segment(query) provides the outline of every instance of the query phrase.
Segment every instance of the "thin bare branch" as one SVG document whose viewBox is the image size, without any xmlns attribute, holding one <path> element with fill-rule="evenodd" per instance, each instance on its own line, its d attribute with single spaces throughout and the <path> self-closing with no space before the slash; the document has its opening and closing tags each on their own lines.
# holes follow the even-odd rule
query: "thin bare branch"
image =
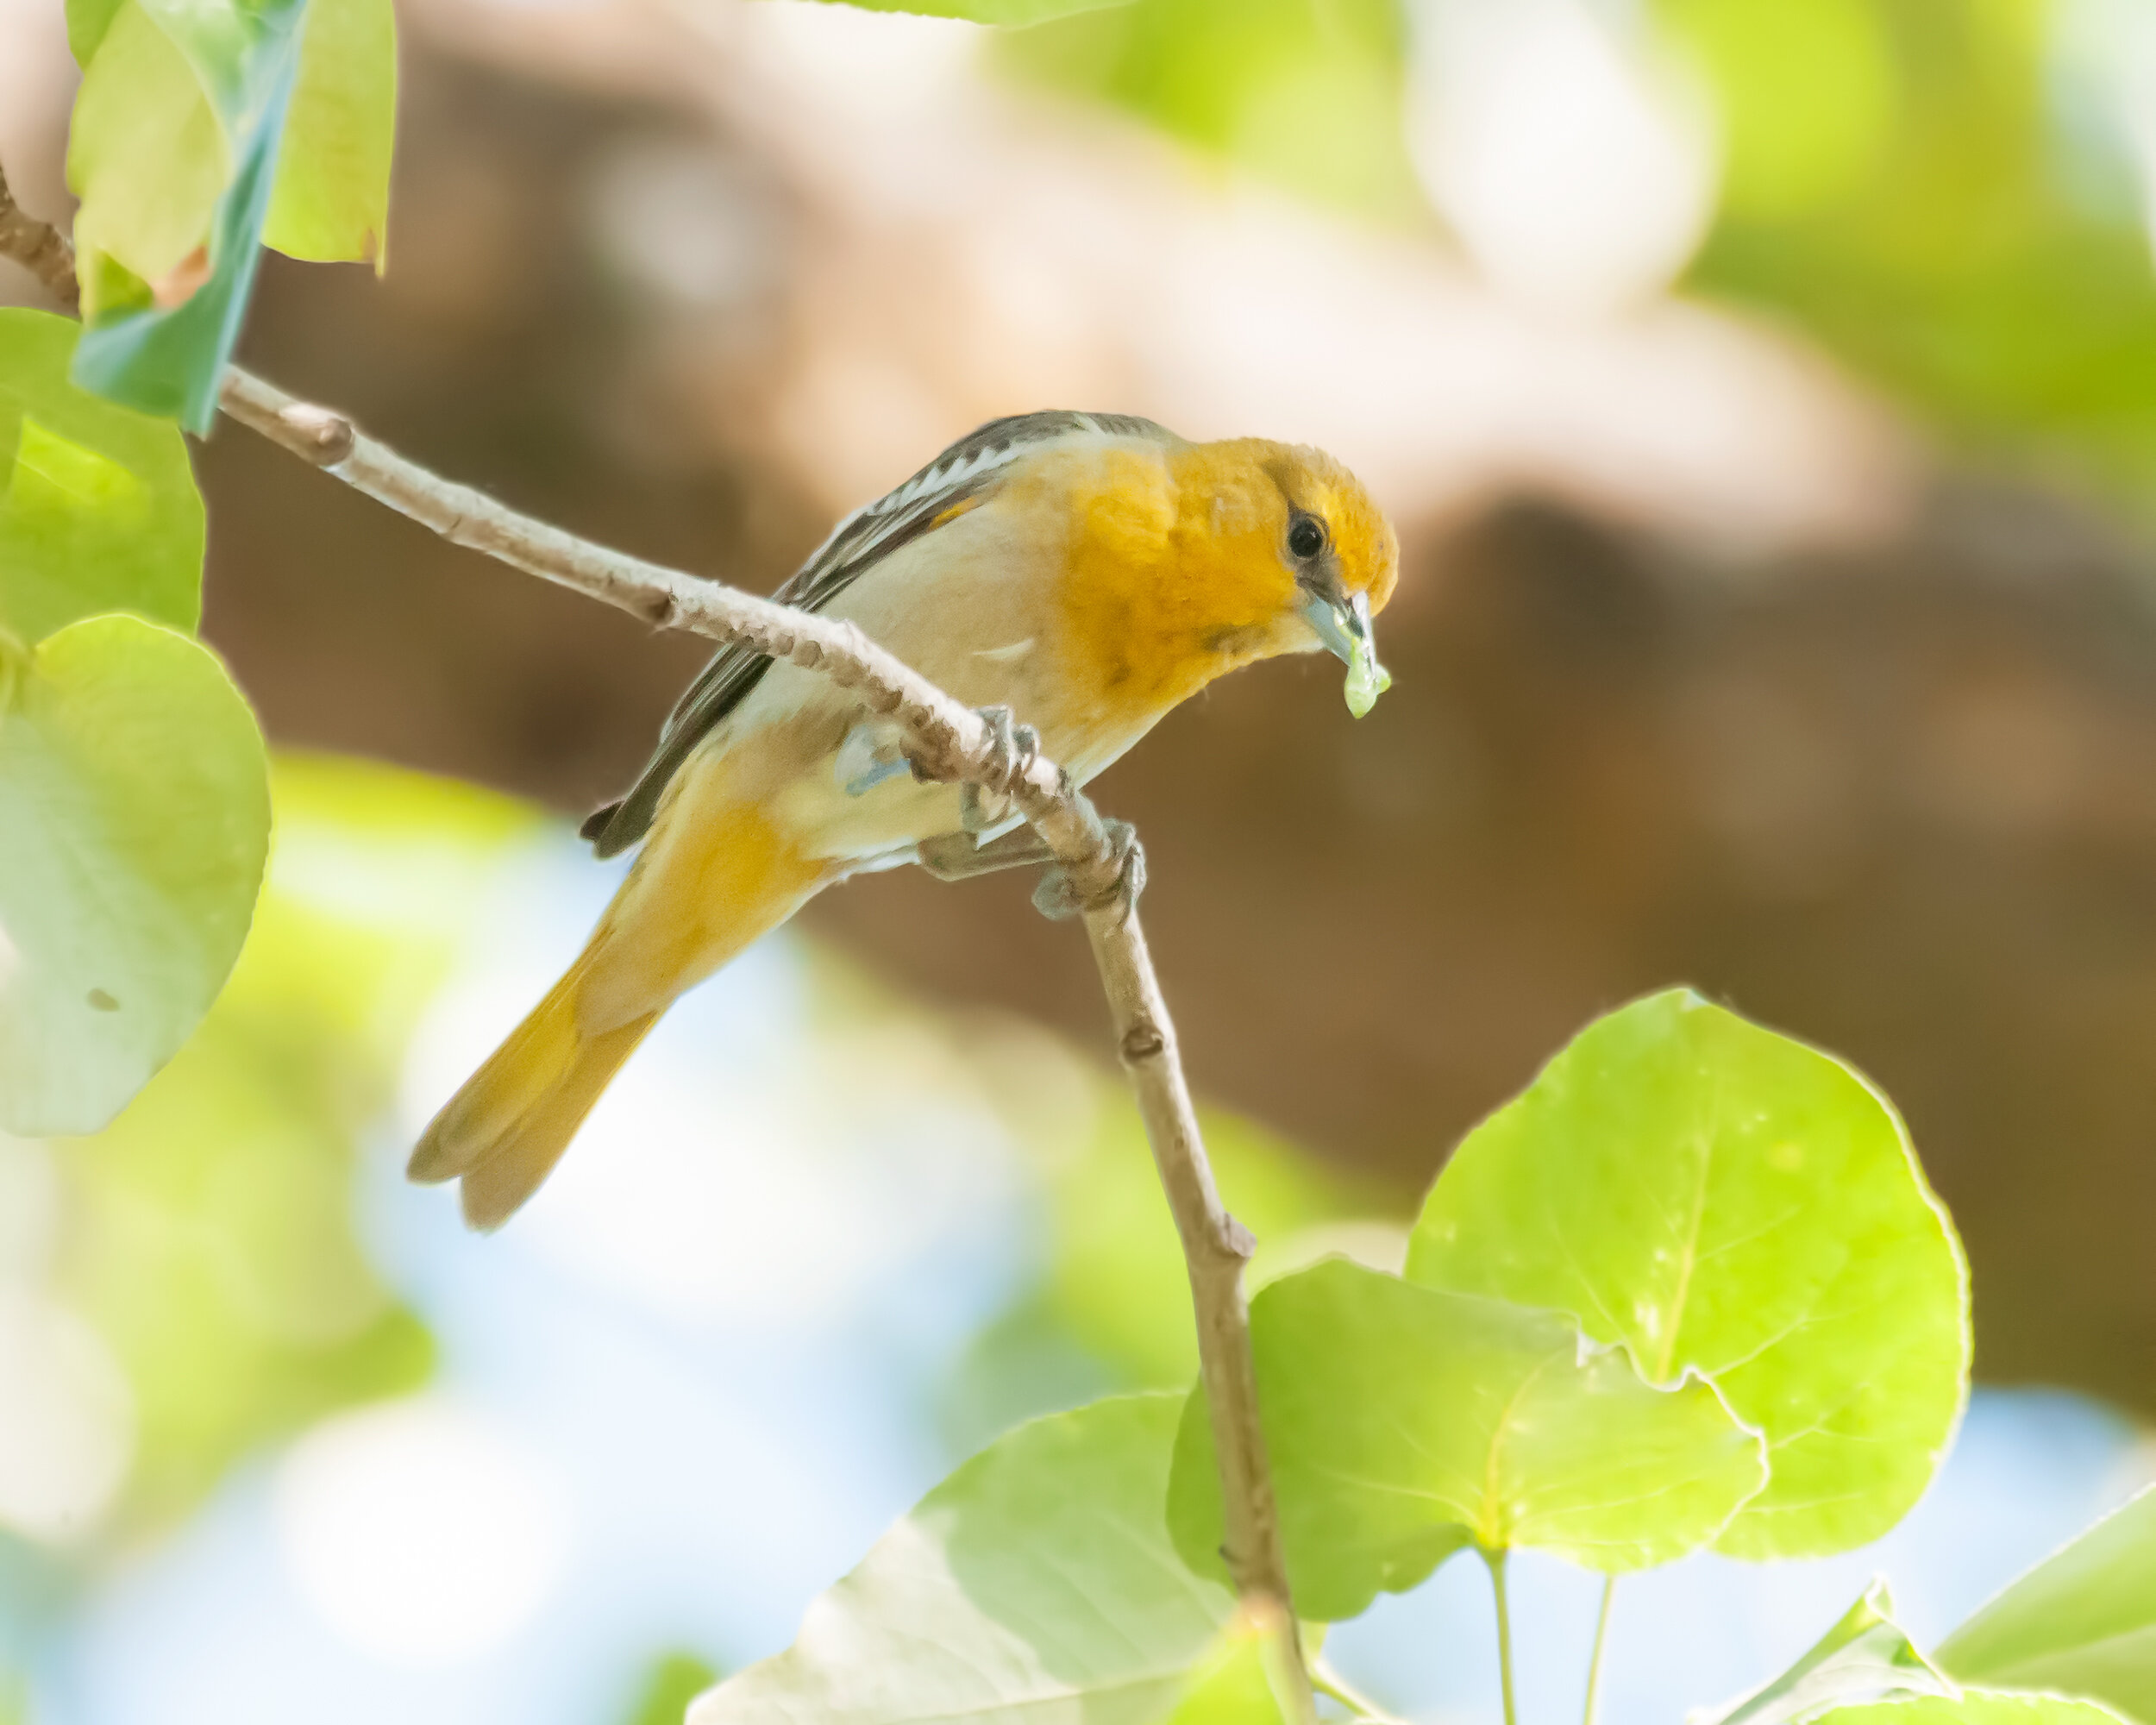
<svg viewBox="0 0 2156 1725">
<path fill-rule="evenodd" d="M 72 313 L 78 310 L 79 291 L 72 245 L 57 229 L 28 214 L 17 204 L 7 187 L 3 174 L 0 174 L 0 256 L 7 256 L 27 268 L 61 306 Z"/>
<path fill-rule="evenodd" d="M 982 718 L 870 641 L 854 625 L 797 610 L 585 541 L 435 474 L 360 431 L 348 417 L 298 399 L 235 367 L 220 386 L 222 412 L 316 467 L 457 544 L 631 612 L 652 624 L 736 642 L 826 675 L 900 727 L 919 772 L 939 781 L 971 783 L 1012 799 L 1054 856 L 1080 906 L 1106 996 L 1117 1049 L 1132 1084 L 1187 1261 L 1225 1509 L 1225 1557 L 1238 1595 L 1288 1612 L 1291 1605 L 1257 1402 L 1242 1274 L 1254 1242 L 1219 1200 L 1180 1059 L 1175 1033 L 1136 909 L 1119 894 L 1121 858 L 1095 809 L 1055 764 L 1036 756 L 1012 765 Z M 71 312 L 79 304 L 72 253 L 64 235 L 20 210 L 0 175 L 0 254 L 24 264 Z M 1299 1711 L 1313 1720 L 1315 1706 L 1298 1655 Z"/>
</svg>

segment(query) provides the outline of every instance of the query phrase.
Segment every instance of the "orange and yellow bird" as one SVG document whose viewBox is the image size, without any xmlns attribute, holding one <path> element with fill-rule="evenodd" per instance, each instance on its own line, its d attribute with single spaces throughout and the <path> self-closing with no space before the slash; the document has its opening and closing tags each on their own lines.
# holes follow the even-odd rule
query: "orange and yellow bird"
<svg viewBox="0 0 2156 1725">
<path fill-rule="evenodd" d="M 1375 659 L 1369 621 L 1390 597 L 1398 570 L 1395 534 L 1354 475 L 1321 451 L 1249 438 L 1194 445 L 1140 417 L 1053 411 L 998 419 L 957 442 L 897 489 L 847 518 L 776 595 L 780 601 L 847 619 L 961 701 L 1026 719 L 1042 750 L 1081 786 L 1123 755 L 1171 709 L 1225 673 L 1276 655 L 1329 649 L 1348 664 L 1347 703 L 1360 716 L 1388 681 Z M 983 829 L 978 803 L 955 787 L 916 781 L 889 727 L 828 678 L 729 645 L 702 671 L 667 721 L 653 758 L 624 798 L 596 813 L 583 829 L 602 856 L 644 847 L 578 960 L 441 1112 L 415 1148 L 408 1172 L 417 1182 L 461 1181 L 465 1218 L 481 1229 L 500 1225 L 541 1184 L 614 1074 L 672 1002 L 825 888 L 853 874 L 979 848 L 985 864 L 1018 818 Z"/>
</svg>

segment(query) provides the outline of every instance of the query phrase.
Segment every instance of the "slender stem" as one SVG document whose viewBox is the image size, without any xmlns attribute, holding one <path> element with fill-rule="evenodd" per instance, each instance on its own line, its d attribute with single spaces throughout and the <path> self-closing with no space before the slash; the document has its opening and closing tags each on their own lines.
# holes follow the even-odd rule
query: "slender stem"
<svg viewBox="0 0 2156 1725">
<path fill-rule="evenodd" d="M 1272 1602 L 1294 1622 L 1259 1409 L 1242 1274 L 1255 1245 L 1251 1235 L 1225 1208 L 1219 1196 L 1180 1060 L 1175 1036 L 1137 910 L 1109 903 L 1087 912 L 1086 925 L 1110 1010 L 1118 1052 L 1136 1094 L 1157 1170 L 1182 1245 L 1197 1322 L 1201 1376 L 1211 1416 L 1225 1511 L 1224 1558 L 1238 1596 Z M 1299 1722 L 1315 1719 L 1314 1702 L 1297 1634 L 1288 1636 Z"/>
<path fill-rule="evenodd" d="M 1225 1509 L 1225 1557 L 1238 1594 L 1283 1617 L 1299 1725 L 1316 1716 L 1292 1608 L 1257 1405 L 1242 1274 L 1254 1242 L 1221 1204 L 1202 1143 L 1163 997 L 1137 913 L 1121 898 L 1123 858 L 1091 804 L 1053 762 L 1034 756 L 1012 769 L 982 718 L 846 624 L 799 611 L 582 540 L 436 474 L 359 430 L 347 417 L 296 398 L 234 367 L 220 386 L 222 411 L 306 461 L 454 543 L 632 612 L 655 626 L 686 629 L 817 670 L 895 723 L 924 777 L 977 785 L 1012 798 L 1054 856 L 1081 909 L 1110 1008 L 1119 1053 L 1130 1076 L 1187 1261 Z M 78 309 L 73 254 L 64 235 L 18 208 L 0 174 L 0 253 L 27 266 L 69 312 Z"/>
<path fill-rule="evenodd" d="M 1110 906 L 1087 914 L 1087 928 L 1110 1008 L 1118 1051 L 1144 1113 L 1157 1169 L 1183 1247 L 1199 1321 L 1202 1373 L 1216 1416 L 1215 1440 L 1226 1496 L 1225 1556 L 1239 1591 L 1287 1596 L 1262 1432 L 1256 1417 L 1256 1390 L 1240 1276 L 1255 1243 L 1220 1202 L 1179 1057 L 1175 1032 L 1163 997 L 1138 915 Z"/>
<path fill-rule="evenodd" d="M 1312 1662 L 1311 1672 L 1313 1689 L 1347 1707 L 1361 1720 L 1371 1725 L 1405 1725 L 1401 1720 L 1363 1693 L 1320 1657 Z"/>
<path fill-rule="evenodd" d="M 1601 1595 L 1587 1680 L 1583 1725 L 1596 1725 L 1599 1709 L 1603 1664 L 1611 1619 L 1616 1575 L 1612 1573 L 1606 1577 Z"/>
<path fill-rule="evenodd" d="M 1504 1725 L 1518 1725 L 1507 1570 L 1507 1552 L 1501 1550 L 1494 1552 L 1485 1551 L 1483 1556 L 1491 1578 L 1495 1600 Z"/>
</svg>

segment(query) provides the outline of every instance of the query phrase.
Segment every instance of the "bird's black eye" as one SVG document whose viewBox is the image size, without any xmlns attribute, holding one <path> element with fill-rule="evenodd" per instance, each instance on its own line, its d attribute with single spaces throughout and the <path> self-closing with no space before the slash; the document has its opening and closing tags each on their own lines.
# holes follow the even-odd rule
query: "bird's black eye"
<svg viewBox="0 0 2156 1725">
<path fill-rule="evenodd" d="M 1291 524 L 1288 542 L 1290 551 L 1298 560 L 1307 561 L 1315 558 L 1325 549 L 1326 536 L 1324 525 L 1316 518 L 1300 514 Z"/>
</svg>

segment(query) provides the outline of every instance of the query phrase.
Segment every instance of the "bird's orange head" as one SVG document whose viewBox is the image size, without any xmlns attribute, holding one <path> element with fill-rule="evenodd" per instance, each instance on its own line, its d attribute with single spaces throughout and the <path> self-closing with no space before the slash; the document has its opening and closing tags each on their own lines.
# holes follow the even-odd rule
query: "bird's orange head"
<svg viewBox="0 0 2156 1725">
<path fill-rule="evenodd" d="M 1335 653 L 1347 667 L 1346 699 L 1356 716 L 1364 714 L 1391 681 L 1376 658 L 1371 621 L 1390 599 L 1398 574 L 1398 545 L 1393 528 L 1357 478 L 1333 457 L 1314 448 L 1245 439 L 1185 448 L 1172 457 L 1181 501 L 1179 526 L 1194 562 L 1210 567 L 1217 599 L 1227 602 L 1251 636 L 1250 657 L 1323 649 Z"/>
</svg>

